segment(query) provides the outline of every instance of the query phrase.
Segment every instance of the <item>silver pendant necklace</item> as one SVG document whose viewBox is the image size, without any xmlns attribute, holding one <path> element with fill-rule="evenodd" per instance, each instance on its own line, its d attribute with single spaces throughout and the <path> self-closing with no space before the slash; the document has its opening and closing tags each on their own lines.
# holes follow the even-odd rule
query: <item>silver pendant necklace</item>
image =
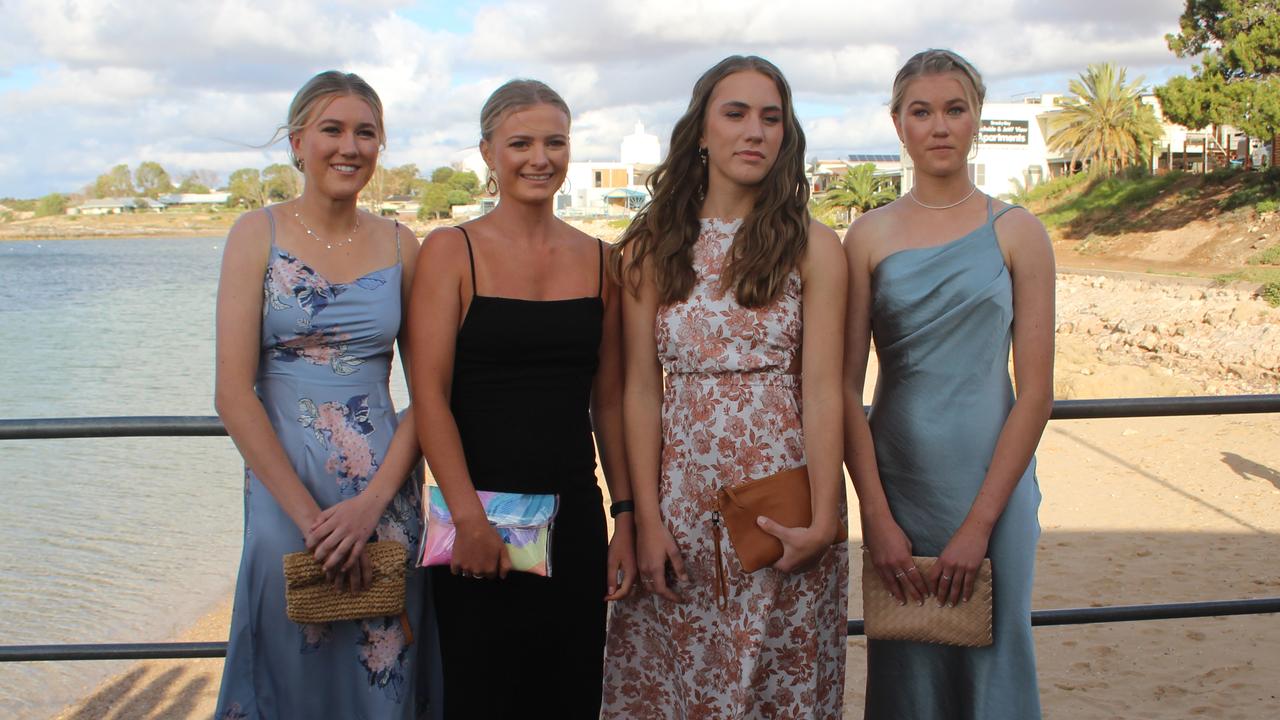
<svg viewBox="0 0 1280 720">
<path fill-rule="evenodd" d="M 943 210 L 955 207 L 968 200 L 977 190 L 976 185 L 973 185 L 971 191 L 959 200 L 947 205 L 932 205 L 924 203 L 917 198 L 914 191 L 914 186 L 908 193 L 909 197 L 917 204 L 924 208 L 934 210 Z"/>
<path fill-rule="evenodd" d="M 297 211 L 294 211 L 294 216 L 307 234 L 324 244 L 327 250 L 331 250 L 334 245 L 321 239 L 305 222 Z M 353 241 L 353 236 L 359 228 L 360 224 L 359 216 L 357 212 L 355 223 L 346 240 L 346 244 L 350 245 Z"/>
</svg>

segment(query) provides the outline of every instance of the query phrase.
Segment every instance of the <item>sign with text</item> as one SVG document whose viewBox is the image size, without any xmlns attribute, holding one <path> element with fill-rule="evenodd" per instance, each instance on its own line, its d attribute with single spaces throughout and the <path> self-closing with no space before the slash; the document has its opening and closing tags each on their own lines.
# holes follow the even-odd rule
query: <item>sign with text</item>
<svg viewBox="0 0 1280 720">
<path fill-rule="evenodd" d="M 982 119 L 979 135 L 979 144 L 1010 144 L 1027 145 L 1029 136 L 1029 122 L 1025 120 L 1014 120 Z"/>
</svg>

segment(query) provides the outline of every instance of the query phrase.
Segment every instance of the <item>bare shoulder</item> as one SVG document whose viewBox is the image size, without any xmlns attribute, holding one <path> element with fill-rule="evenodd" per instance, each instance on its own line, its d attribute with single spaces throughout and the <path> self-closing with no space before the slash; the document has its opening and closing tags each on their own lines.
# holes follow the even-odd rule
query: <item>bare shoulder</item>
<svg viewBox="0 0 1280 720">
<path fill-rule="evenodd" d="M 436 275 L 458 271 L 468 264 L 467 239 L 461 227 L 438 227 L 427 234 L 421 243 L 417 255 L 417 269 Z"/>
<path fill-rule="evenodd" d="M 258 263 L 265 265 L 271 243 L 272 227 L 272 219 L 266 207 L 244 213 L 237 219 L 228 233 L 224 253 L 224 259 L 231 262 Z"/>
<path fill-rule="evenodd" d="M 823 223 L 815 219 L 811 219 L 809 224 L 808 241 L 805 261 L 821 263 L 833 262 L 833 258 L 838 258 L 842 252 L 840 239 L 836 232 Z"/>
<path fill-rule="evenodd" d="M 838 235 L 831 229 L 819 221 L 811 220 L 809 228 L 808 241 L 804 255 L 800 262 L 800 270 L 802 281 L 807 285 L 810 280 L 822 278 L 842 282 L 847 273 L 847 267 Z"/>
</svg>

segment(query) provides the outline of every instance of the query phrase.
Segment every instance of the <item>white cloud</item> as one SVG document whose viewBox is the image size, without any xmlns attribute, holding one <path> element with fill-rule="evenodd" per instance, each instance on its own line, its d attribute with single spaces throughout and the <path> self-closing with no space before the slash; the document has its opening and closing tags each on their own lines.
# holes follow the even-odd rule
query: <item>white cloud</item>
<svg viewBox="0 0 1280 720">
<path fill-rule="evenodd" d="M 780 65 L 810 116 L 802 117 L 812 151 L 828 156 L 897 146 L 883 110 L 894 72 L 909 55 L 928 46 L 948 46 L 968 55 L 985 73 L 994 98 L 1023 91 L 1059 91 L 1090 62 L 1115 61 L 1159 81 L 1188 64 L 1169 53 L 1162 35 L 1176 29 L 1180 0 L 1116 3 L 1109 0 L 983 0 L 962 5 L 935 0 L 892 3 L 776 2 L 741 0 L 505 0 L 476 8 L 470 33 L 430 27 L 421 8 L 407 15 L 400 0 L 279 0 L 268 5 L 245 0 L 216 0 L 195 4 L 101 0 L 0 0 L 0 123 L 19 144 L 6 150 L 14 160 L 0 177 L 0 195 L 29 196 L 81 187 L 115 163 L 158 159 L 175 175 L 201 167 L 221 172 L 283 160 L 284 147 L 254 148 L 272 135 L 296 89 L 316 71 L 335 68 L 358 72 L 377 88 L 384 102 L 389 140 L 384 162 L 433 168 L 477 141 L 479 108 L 490 92 L 510 77 L 538 77 L 559 90 L 574 111 L 573 151 L 576 158 L 612 159 L 638 119 L 665 142 L 697 76 L 729 53 L 760 54 Z M 5 83 L 18 70 L 24 80 Z"/>
</svg>

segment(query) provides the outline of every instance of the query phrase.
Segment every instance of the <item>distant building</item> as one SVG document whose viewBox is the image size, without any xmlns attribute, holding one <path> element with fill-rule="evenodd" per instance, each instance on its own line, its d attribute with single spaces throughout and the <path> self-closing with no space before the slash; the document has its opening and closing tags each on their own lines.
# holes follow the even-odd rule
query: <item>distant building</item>
<svg viewBox="0 0 1280 720">
<path fill-rule="evenodd" d="M 824 159 L 816 160 L 805 173 L 809 181 L 811 192 L 816 194 L 828 191 L 838 178 L 848 172 L 851 167 L 869 163 L 875 167 L 874 175 L 892 182 L 895 185 L 900 185 L 903 172 L 902 160 L 898 154 L 886 153 L 866 153 L 862 154 L 851 154 L 839 159 Z"/>
<path fill-rule="evenodd" d="M 208 193 L 173 193 L 159 196 L 159 200 L 169 206 L 216 205 L 222 205 L 228 203 L 231 196 L 229 192 L 212 192 Z"/>
<path fill-rule="evenodd" d="M 103 198 L 88 200 L 78 206 L 67 208 L 65 212 L 69 215 L 101 215 L 129 213 L 142 211 L 161 212 L 166 208 L 165 203 L 147 198 Z"/>
</svg>

